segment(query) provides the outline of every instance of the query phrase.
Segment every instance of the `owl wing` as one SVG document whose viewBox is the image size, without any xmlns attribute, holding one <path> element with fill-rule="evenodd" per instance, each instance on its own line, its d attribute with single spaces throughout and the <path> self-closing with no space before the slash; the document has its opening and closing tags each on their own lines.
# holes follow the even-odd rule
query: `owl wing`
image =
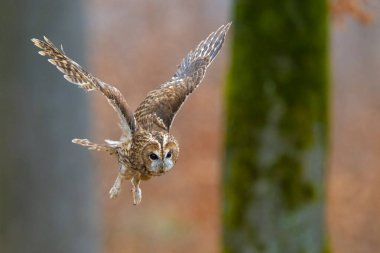
<svg viewBox="0 0 380 253">
<path fill-rule="evenodd" d="M 189 52 L 179 65 L 177 70 L 171 80 L 163 84 L 158 88 L 148 93 L 147 97 L 142 102 L 135 111 L 135 117 L 137 122 L 144 128 L 151 128 L 153 125 L 165 130 L 169 131 L 172 122 L 177 112 L 186 99 L 188 95 L 192 93 L 199 85 L 204 77 L 207 67 L 209 66 L 220 50 L 223 44 L 227 32 L 231 24 L 229 23 L 222 26 L 216 31 L 212 33 L 204 40 L 199 43 L 195 50 Z"/>
<path fill-rule="evenodd" d="M 130 138 L 136 127 L 136 122 L 132 111 L 129 107 L 123 96 L 117 88 L 103 82 L 86 71 L 78 64 L 67 56 L 66 55 L 63 50 L 58 49 L 49 39 L 44 36 L 44 40 L 32 39 L 33 44 L 41 49 L 39 52 L 40 55 L 49 57 L 48 61 L 52 64 L 56 66 L 57 69 L 63 73 L 66 80 L 77 85 L 87 91 L 96 90 L 100 91 L 107 99 L 110 104 L 117 113 L 120 120 L 123 134 L 122 138 Z"/>
</svg>

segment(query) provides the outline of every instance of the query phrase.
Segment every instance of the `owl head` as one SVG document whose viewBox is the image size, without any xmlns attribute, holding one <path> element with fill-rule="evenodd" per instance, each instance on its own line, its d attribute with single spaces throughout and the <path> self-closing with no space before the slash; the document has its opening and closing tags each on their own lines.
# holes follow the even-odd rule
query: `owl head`
<svg viewBox="0 0 380 253">
<path fill-rule="evenodd" d="M 154 176 L 158 176 L 163 174 L 171 170 L 176 162 L 178 158 L 179 154 L 179 148 L 177 142 L 173 136 L 166 132 L 152 131 L 154 132 L 145 132 L 145 136 L 144 140 L 141 144 L 139 150 L 133 150 L 139 152 L 140 160 L 141 164 L 144 169 L 149 175 Z"/>
</svg>

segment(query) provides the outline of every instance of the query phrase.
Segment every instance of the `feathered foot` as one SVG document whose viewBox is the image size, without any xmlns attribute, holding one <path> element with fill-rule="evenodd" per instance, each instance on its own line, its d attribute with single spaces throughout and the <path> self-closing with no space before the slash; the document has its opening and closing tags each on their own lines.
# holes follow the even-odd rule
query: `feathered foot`
<svg viewBox="0 0 380 253">
<path fill-rule="evenodd" d="M 132 190 L 133 196 L 133 203 L 134 205 L 138 205 L 141 201 L 142 197 L 142 192 L 139 186 L 140 181 L 140 177 L 138 176 L 136 176 L 131 179 L 131 182 L 133 186 Z"/>
<path fill-rule="evenodd" d="M 112 187 L 109 192 L 110 197 L 111 199 L 117 197 L 121 190 L 121 185 L 123 178 L 120 174 L 119 174 L 116 179 Z"/>
</svg>

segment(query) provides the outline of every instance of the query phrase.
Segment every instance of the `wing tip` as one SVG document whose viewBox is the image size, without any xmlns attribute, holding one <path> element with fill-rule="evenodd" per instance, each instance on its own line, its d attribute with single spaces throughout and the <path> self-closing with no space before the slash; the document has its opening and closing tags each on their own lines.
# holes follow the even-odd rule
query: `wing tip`
<svg viewBox="0 0 380 253">
<path fill-rule="evenodd" d="M 223 32 L 225 35 L 227 33 L 230 28 L 232 24 L 232 21 L 228 22 L 228 23 L 224 25 Z"/>
<path fill-rule="evenodd" d="M 172 80 L 185 77 L 188 70 L 197 61 L 201 59 L 205 59 L 206 68 L 209 66 L 221 49 L 225 39 L 227 33 L 233 22 L 231 21 L 222 25 L 215 31 L 211 33 L 203 40 L 198 44 L 196 48 L 190 51 L 182 60 L 178 67 L 176 72 L 172 78 Z"/>
<path fill-rule="evenodd" d="M 44 35 L 43 38 L 44 40 L 39 39 L 35 38 L 31 38 L 31 42 L 37 47 L 41 49 L 46 49 L 47 47 L 52 45 L 51 41 Z M 38 53 L 42 55 L 44 54 Z"/>
<path fill-rule="evenodd" d="M 32 38 L 31 41 L 35 46 L 41 49 L 43 49 L 43 42 L 41 40 L 34 38 Z"/>
<path fill-rule="evenodd" d="M 52 42 L 44 35 L 43 36 L 44 40 L 48 43 Z"/>
</svg>

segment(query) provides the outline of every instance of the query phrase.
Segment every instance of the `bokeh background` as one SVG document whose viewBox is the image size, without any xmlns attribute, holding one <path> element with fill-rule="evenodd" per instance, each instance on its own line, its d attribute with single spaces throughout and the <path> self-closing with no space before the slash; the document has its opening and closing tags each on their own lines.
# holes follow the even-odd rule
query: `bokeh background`
<svg viewBox="0 0 380 253">
<path fill-rule="evenodd" d="M 102 153 L 90 153 L 70 143 L 71 138 L 82 137 L 101 142 L 105 139 L 118 139 L 120 134 L 116 115 L 102 96 L 95 93 L 86 93 L 65 83 L 59 73 L 38 56 L 29 39 L 46 35 L 58 44 L 63 43 L 66 53 L 102 80 L 118 87 L 132 107 L 136 108 L 147 92 L 171 77 L 183 56 L 209 33 L 230 20 L 233 0 L 156 1 L 152 0 L 139 0 L 27 1 L 1 2 L 0 73 L 0 117 L 0 184 L 0 252 L 221 252 L 222 198 L 221 193 L 224 121 L 224 88 L 229 65 L 231 31 L 223 49 L 210 68 L 203 83 L 186 102 L 174 122 L 172 131 L 181 145 L 180 159 L 172 173 L 142 183 L 143 199 L 141 206 L 133 206 L 128 183 L 124 184 L 122 193 L 117 199 L 109 200 L 108 192 L 117 174 L 117 164 L 114 158 Z M 376 0 L 360 1 L 331 1 L 330 34 L 330 70 L 331 76 L 329 165 L 327 171 L 327 203 L 326 218 L 332 253 L 372 253 L 380 251 L 380 169 L 380 84 L 380 5 Z"/>
</svg>

